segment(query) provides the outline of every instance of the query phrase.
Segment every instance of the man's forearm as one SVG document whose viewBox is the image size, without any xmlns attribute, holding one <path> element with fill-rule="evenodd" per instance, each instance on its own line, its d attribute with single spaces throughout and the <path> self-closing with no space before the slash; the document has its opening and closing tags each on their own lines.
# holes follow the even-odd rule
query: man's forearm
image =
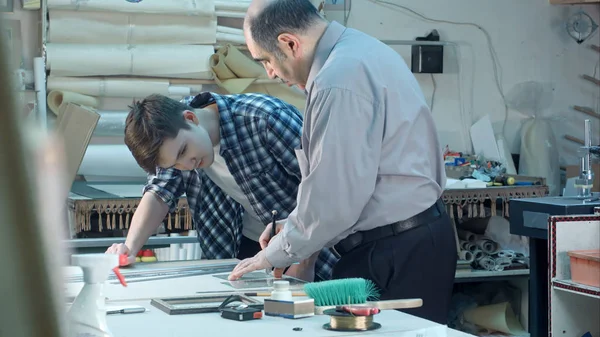
<svg viewBox="0 0 600 337">
<path fill-rule="evenodd" d="M 132 254 L 135 255 L 142 248 L 149 238 L 156 230 L 168 212 L 168 206 L 161 200 L 151 192 L 146 192 L 142 198 L 134 214 L 128 233 L 125 244 Z"/>
</svg>

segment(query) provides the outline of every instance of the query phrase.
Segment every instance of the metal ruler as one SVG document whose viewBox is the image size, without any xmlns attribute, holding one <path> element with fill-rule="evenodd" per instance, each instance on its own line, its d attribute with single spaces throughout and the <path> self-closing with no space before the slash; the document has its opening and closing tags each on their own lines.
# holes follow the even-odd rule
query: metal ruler
<svg viewBox="0 0 600 337">
<path fill-rule="evenodd" d="M 128 283 L 132 283 L 150 281 L 166 279 L 180 278 L 194 276 L 205 275 L 209 275 L 219 273 L 229 272 L 234 269 L 227 267 L 218 268 L 203 270 L 192 271 L 188 271 L 180 273 L 172 274 L 160 274 L 148 276 L 142 276 L 132 279 L 125 276 L 125 281 Z M 114 281 L 110 284 L 120 284 L 120 281 Z"/>
<path fill-rule="evenodd" d="M 131 282 L 140 282 L 146 280 L 150 280 L 164 278 L 173 278 L 189 276 L 203 275 L 229 272 L 233 270 L 237 263 L 233 262 L 234 263 L 218 264 L 207 266 L 194 266 L 176 267 L 156 269 L 146 270 L 134 270 L 128 271 L 126 270 L 122 273 L 128 283 Z M 83 282 L 83 275 L 64 277 L 64 283 L 76 283 Z M 111 272 L 107 280 L 114 281 L 118 281 L 117 277 Z"/>
</svg>

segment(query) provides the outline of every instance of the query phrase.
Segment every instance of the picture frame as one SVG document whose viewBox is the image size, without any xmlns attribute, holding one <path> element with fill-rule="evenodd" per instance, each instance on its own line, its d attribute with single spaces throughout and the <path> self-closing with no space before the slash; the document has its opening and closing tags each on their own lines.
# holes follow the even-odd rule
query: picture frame
<svg viewBox="0 0 600 337">
<path fill-rule="evenodd" d="M 12 13 L 14 9 L 14 0 L 0 0 L 0 12 L 5 13 Z"/>
<path fill-rule="evenodd" d="M 262 310 L 264 308 L 264 304 L 260 301 L 242 294 L 236 296 L 237 301 L 225 303 L 226 305 L 222 305 L 224 301 L 229 301 L 231 294 L 216 294 L 210 295 L 205 295 L 184 297 L 178 297 L 158 299 L 151 299 L 151 305 L 170 315 L 190 314 L 219 312 L 223 308 L 231 308 L 239 306 L 241 304 L 250 308 L 254 308 Z"/>
</svg>

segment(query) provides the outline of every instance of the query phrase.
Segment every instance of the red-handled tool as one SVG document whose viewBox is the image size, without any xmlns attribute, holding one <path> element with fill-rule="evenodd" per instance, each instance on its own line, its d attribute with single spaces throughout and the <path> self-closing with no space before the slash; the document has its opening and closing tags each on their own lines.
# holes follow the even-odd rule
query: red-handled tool
<svg viewBox="0 0 600 337">
<path fill-rule="evenodd" d="M 113 271 L 117 277 L 120 283 L 125 287 L 127 287 L 127 284 L 124 277 L 120 272 L 119 267 L 115 267 L 114 269 L 113 267 Z M 119 257 L 119 266 L 124 266 L 128 264 L 128 256 L 125 254 L 121 254 Z"/>
</svg>

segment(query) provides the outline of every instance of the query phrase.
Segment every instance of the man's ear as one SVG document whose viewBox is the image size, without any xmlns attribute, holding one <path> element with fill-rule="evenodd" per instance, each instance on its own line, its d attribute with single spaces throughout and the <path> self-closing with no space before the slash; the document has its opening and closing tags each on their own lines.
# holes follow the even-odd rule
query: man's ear
<svg viewBox="0 0 600 337">
<path fill-rule="evenodd" d="M 196 115 L 193 111 L 187 110 L 186 109 L 183 113 L 184 120 L 187 122 L 191 122 L 195 124 L 196 125 L 200 124 Z"/>
<path fill-rule="evenodd" d="M 288 56 L 293 55 L 291 56 L 297 57 L 301 56 L 300 39 L 296 36 L 292 34 L 287 33 L 283 33 L 278 36 L 279 47 Z"/>
</svg>

